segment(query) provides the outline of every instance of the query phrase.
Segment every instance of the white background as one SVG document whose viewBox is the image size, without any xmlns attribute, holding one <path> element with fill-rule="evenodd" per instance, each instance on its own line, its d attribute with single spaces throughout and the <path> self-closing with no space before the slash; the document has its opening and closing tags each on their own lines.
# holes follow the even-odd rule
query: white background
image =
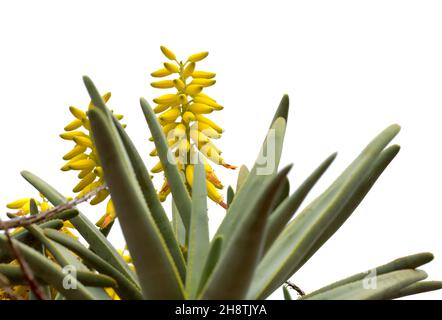
<svg viewBox="0 0 442 320">
<path fill-rule="evenodd" d="M 107 1 L 2 1 L 0 5 L 1 50 L 0 55 L 1 160 L 0 207 L 14 199 L 38 195 L 19 175 L 20 170 L 27 169 L 41 176 L 68 195 L 77 181 L 74 174 L 61 172 L 62 157 L 72 146 L 57 136 L 70 120 L 69 105 L 85 108 L 89 101 L 80 76 L 90 75 L 101 91 L 113 91 L 110 106 L 126 116 L 127 129 L 150 166 L 155 162 L 147 154 L 153 147 L 137 101 L 141 95 L 150 100 L 159 94 L 159 90 L 150 88 L 150 72 L 158 69 L 165 60 L 158 48 L 163 43 L 184 60 L 191 53 L 207 50 L 211 53 L 199 68 L 217 73 L 217 84 L 206 91 L 224 105 L 226 109 L 210 116 L 227 130 L 219 144 L 230 163 L 252 165 L 280 97 L 285 93 L 290 94 L 291 108 L 282 164 L 295 163 L 290 175 L 292 186 L 298 185 L 330 152 L 339 151 L 338 158 L 311 194 L 318 195 L 378 132 L 391 123 L 400 123 L 403 129 L 395 141 L 404 147 L 355 213 L 331 240 L 293 277 L 293 281 L 308 292 L 343 277 L 389 261 L 397 257 L 422 251 L 434 252 L 437 259 L 424 268 L 432 279 L 442 280 L 441 190 L 442 172 L 441 112 L 442 94 L 442 6 L 440 1 L 245 1 L 229 4 L 225 1 Z M 221 168 L 216 171 L 226 185 L 235 181 L 237 173 Z M 222 211 L 212 205 L 210 213 L 212 232 L 222 217 Z M 95 222 L 104 210 L 82 206 Z M 110 236 L 122 246 L 123 240 L 117 229 Z M 440 299 L 442 292 L 418 296 L 422 298 Z M 280 298 L 279 292 L 272 297 Z"/>
</svg>

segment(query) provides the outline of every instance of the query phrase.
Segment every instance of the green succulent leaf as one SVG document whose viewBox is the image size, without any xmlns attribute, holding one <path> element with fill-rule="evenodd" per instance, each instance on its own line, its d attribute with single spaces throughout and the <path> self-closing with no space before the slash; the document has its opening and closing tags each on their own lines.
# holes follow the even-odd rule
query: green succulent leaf
<svg viewBox="0 0 442 320">
<path fill-rule="evenodd" d="M 412 284 L 392 294 L 391 299 L 395 299 L 411 295 L 428 292 L 442 289 L 442 281 L 421 281 Z"/>
<path fill-rule="evenodd" d="M 187 264 L 186 291 L 189 299 L 195 299 L 197 296 L 201 274 L 202 273 L 209 249 L 210 242 L 207 209 L 207 194 L 205 170 L 202 162 L 198 160 L 198 163 L 194 165 L 194 173 L 192 193 L 192 207 L 189 234 L 189 239 L 187 259 Z"/>
<path fill-rule="evenodd" d="M 301 185 L 290 197 L 286 197 L 283 201 L 272 213 L 269 218 L 267 236 L 265 247 L 266 252 L 296 212 L 310 191 L 328 168 L 336 157 L 336 153 L 334 153 L 325 160 Z"/>
<path fill-rule="evenodd" d="M 264 185 L 258 194 L 251 200 L 247 209 L 243 212 L 244 218 L 237 222 L 238 226 L 232 236 L 232 240 L 227 248 L 223 252 L 218 263 L 212 273 L 203 292 L 203 299 L 244 299 L 251 282 L 265 239 L 265 234 L 267 218 L 273 207 L 276 195 L 284 185 L 284 180 L 292 166 L 288 166 Z"/>
<path fill-rule="evenodd" d="M 138 287 L 116 268 L 81 244 L 79 241 L 67 235 L 57 231 L 47 229 L 49 230 L 44 230 L 45 235 L 54 241 L 56 241 L 76 254 L 88 265 L 89 265 L 101 273 L 109 276 L 116 280 L 118 285 L 115 289 L 117 293 L 121 298 L 139 300 L 143 298 L 140 290 Z"/>
<path fill-rule="evenodd" d="M 221 254 L 221 250 L 223 245 L 223 240 L 222 236 L 217 236 L 219 237 L 216 237 L 212 240 L 208 255 L 204 265 L 204 268 L 201 274 L 201 278 L 199 287 L 198 292 L 198 296 L 210 277 L 213 271 L 219 260 Z"/>
<path fill-rule="evenodd" d="M 234 196 L 235 194 L 233 189 L 230 185 L 227 190 L 227 205 L 229 206 L 232 202 L 234 198 Z"/>
<path fill-rule="evenodd" d="M 172 157 L 163 131 L 152 109 L 147 101 L 143 98 L 140 98 L 140 103 L 146 120 L 154 140 L 155 146 L 162 165 L 164 170 L 165 175 L 169 184 L 172 195 L 181 216 L 182 221 L 187 231 L 189 227 L 191 209 L 191 200 L 181 173 L 179 171 L 175 163 L 171 162 Z"/>
<path fill-rule="evenodd" d="M 415 270 L 409 269 L 407 270 L 403 270 L 395 271 L 384 274 L 368 279 L 360 280 L 343 285 L 321 293 L 304 298 L 306 300 L 375 300 L 390 299 L 403 289 L 427 277 L 426 273 L 420 270 Z M 370 281 L 375 281 L 371 283 Z"/>
<path fill-rule="evenodd" d="M 252 299 L 261 299 L 266 297 L 275 290 L 300 268 L 313 253 L 312 248 L 316 250 L 337 230 L 348 217 L 356 206 L 354 204 L 363 198 L 362 192 L 369 192 L 365 185 L 375 183 L 369 179 L 373 171 L 373 165 L 386 145 L 392 140 L 399 130 L 399 126 L 392 125 L 379 134 L 362 152 L 356 159 L 327 190 L 302 211 L 284 230 L 267 252 L 257 269 L 248 297 Z M 334 224 L 337 220 L 339 223 Z"/>
<path fill-rule="evenodd" d="M 433 260 L 433 254 L 425 252 L 399 258 L 392 261 L 386 264 L 373 268 L 368 271 L 359 273 L 326 286 L 322 288 L 312 292 L 304 296 L 305 298 L 322 293 L 343 285 L 367 278 L 371 274 L 381 275 L 395 271 L 406 269 L 415 269 Z"/>
<path fill-rule="evenodd" d="M 72 279 L 72 283 L 76 283 L 76 289 L 68 288 L 67 290 L 63 284 L 66 275 L 62 270 L 60 266 L 46 258 L 41 253 L 26 245 L 16 240 L 12 239 L 23 257 L 29 265 L 36 277 L 40 278 L 60 292 L 68 299 L 81 300 L 87 300 L 96 299 L 96 297 L 82 284 L 75 279 Z M 12 254 L 7 238 L 3 235 L 0 235 L 0 250 L 8 252 Z"/>
<path fill-rule="evenodd" d="M 272 127 L 269 131 L 254 166 L 241 187 L 237 192 L 234 200 L 231 204 L 224 219 L 216 232 L 216 236 L 222 235 L 224 243 L 223 247 L 226 248 L 229 246 L 232 236 L 240 224 L 239 221 L 248 218 L 243 212 L 250 211 L 250 204 L 256 199 L 256 195 L 260 194 L 267 182 L 271 180 L 276 174 L 281 155 L 286 125 L 284 118 L 278 118 L 274 123 Z"/>
<path fill-rule="evenodd" d="M 239 170 L 238 175 L 236 189 L 236 193 L 238 192 L 246 180 L 250 172 L 246 165 L 241 165 Z"/>
<path fill-rule="evenodd" d="M 141 157 L 126 132 L 122 127 L 118 120 L 113 117 L 114 123 L 116 127 L 125 148 L 130 160 L 143 195 L 155 222 L 165 242 L 168 249 L 173 258 L 182 280 L 184 282 L 186 275 L 186 269 L 185 262 L 176 237 L 175 236 L 173 230 L 166 213 L 160 201 L 148 172 Z"/>
<path fill-rule="evenodd" d="M 135 283 L 138 281 L 135 275 L 114 247 L 89 219 L 85 215 L 78 211 L 78 215 L 70 220 L 76 229 L 89 245 L 91 250 L 107 261 L 119 270 Z M 26 180 L 47 198 L 53 205 L 57 206 L 67 202 L 66 198 L 59 192 L 50 185 L 35 175 L 27 171 L 22 171 L 21 173 L 24 179 Z"/>
<path fill-rule="evenodd" d="M 289 105 L 289 96 L 286 94 L 284 94 L 276 111 L 274 115 L 274 117 L 272 121 L 272 124 L 280 117 L 284 119 L 287 124 L 288 119 Z"/>
<path fill-rule="evenodd" d="M 115 209 L 137 272 L 144 297 L 148 299 L 182 299 L 184 295 L 182 282 L 175 264 L 144 199 L 133 168 L 120 138 L 112 132 L 116 130 L 112 121 L 99 109 L 95 108 L 88 112 L 95 144 L 104 173 L 104 177 L 110 191 Z M 91 97 L 95 105 L 94 97 Z"/>
</svg>

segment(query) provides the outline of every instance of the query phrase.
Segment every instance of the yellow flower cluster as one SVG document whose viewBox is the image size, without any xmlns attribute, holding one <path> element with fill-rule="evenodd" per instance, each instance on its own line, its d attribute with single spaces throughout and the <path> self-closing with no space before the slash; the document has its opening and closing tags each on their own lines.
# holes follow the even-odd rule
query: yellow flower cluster
<svg viewBox="0 0 442 320">
<path fill-rule="evenodd" d="M 73 192 L 76 193 L 78 198 L 93 190 L 101 186 L 104 182 L 103 171 L 93 142 L 89 119 L 86 112 L 71 105 L 69 109 L 75 119 L 64 128 L 65 132 L 59 135 L 62 139 L 72 141 L 76 145 L 62 158 L 67 161 L 60 170 L 65 171 L 73 170 L 79 171 L 78 176 L 80 180 L 77 185 L 73 188 Z M 100 228 L 104 228 L 115 219 L 115 211 L 111 199 L 109 199 L 106 208 L 106 214 L 96 223 Z M 108 198 L 109 194 L 108 189 L 103 189 L 97 193 L 95 197 L 89 203 L 93 205 L 99 204 Z M 106 93 L 102 98 L 106 103 L 110 98 L 112 93 Z M 120 120 L 124 117 L 116 113 L 115 117 Z M 89 111 L 93 106 L 92 101 L 88 107 Z"/>
<path fill-rule="evenodd" d="M 162 95 L 153 100 L 156 104 L 153 111 L 158 114 L 159 121 L 167 138 L 168 143 L 175 156 L 178 167 L 185 173 L 189 189 L 191 190 L 193 175 L 193 164 L 199 151 L 204 156 L 208 194 L 209 198 L 226 208 L 222 195 L 216 190 L 224 188 L 211 166 L 207 163 L 206 159 L 230 169 L 236 169 L 231 165 L 227 164 L 221 156 L 221 150 L 215 146 L 212 139 L 220 139 L 223 129 L 204 115 L 224 109 L 217 101 L 202 92 L 205 88 L 212 86 L 216 83 L 215 73 L 196 69 L 196 63 L 202 60 L 208 56 L 208 52 L 193 53 L 185 62 L 178 61 L 175 54 L 166 47 L 160 46 L 161 51 L 169 61 L 164 63 L 164 67 L 152 73 L 153 77 L 162 78 L 172 75 L 173 79 L 156 81 L 151 83 L 152 87 L 162 89 L 174 89 L 175 92 Z M 170 192 L 169 184 L 166 179 L 159 193 L 160 200 L 164 201 Z M 157 173 L 164 169 L 159 161 L 150 171 Z M 158 156 L 155 148 L 149 155 Z"/>
<path fill-rule="evenodd" d="M 53 207 L 44 196 L 40 194 L 41 199 L 40 201 L 36 199 L 32 198 L 24 198 L 11 202 L 7 204 L 7 208 L 17 210 L 14 214 L 18 216 L 23 216 L 31 213 L 31 201 L 34 201 L 39 212 L 45 212 Z M 68 229 L 73 229 L 74 227 L 69 221 L 65 221 L 61 231 L 75 238 L 78 238 Z M 13 234 L 22 229 L 21 227 L 15 229 L 12 233 Z"/>
</svg>

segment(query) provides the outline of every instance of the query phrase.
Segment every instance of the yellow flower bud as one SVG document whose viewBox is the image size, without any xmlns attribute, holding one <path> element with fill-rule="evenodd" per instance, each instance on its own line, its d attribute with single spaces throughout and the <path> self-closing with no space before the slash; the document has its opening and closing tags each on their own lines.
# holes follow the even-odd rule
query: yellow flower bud
<svg viewBox="0 0 442 320">
<path fill-rule="evenodd" d="M 78 129 L 82 125 L 82 121 L 78 119 L 76 119 L 74 120 L 66 126 L 64 128 L 65 131 L 70 131 Z"/>
<path fill-rule="evenodd" d="M 23 199 L 17 200 L 7 204 L 7 208 L 12 209 L 20 209 L 22 207 L 32 199 L 30 198 L 25 198 Z"/>
<path fill-rule="evenodd" d="M 163 113 L 159 116 L 159 119 L 163 121 L 171 122 L 176 120 L 179 115 L 180 117 L 180 112 L 179 108 L 173 108 Z"/>
<path fill-rule="evenodd" d="M 86 136 L 84 132 L 80 131 L 69 131 L 71 132 L 66 132 L 59 135 L 62 139 L 67 140 L 73 140 L 74 137 L 81 136 Z"/>
<path fill-rule="evenodd" d="M 205 87 L 211 86 L 215 84 L 216 82 L 217 81 L 213 79 L 195 78 L 191 81 L 190 85 L 194 84 L 199 85 Z"/>
<path fill-rule="evenodd" d="M 166 104 L 162 105 L 160 105 L 162 104 L 158 105 L 152 110 L 156 113 L 160 113 L 168 109 L 170 106 Z"/>
<path fill-rule="evenodd" d="M 151 73 L 151 76 L 154 77 L 163 77 L 167 76 L 171 74 L 171 72 L 165 68 L 164 68 L 157 70 Z"/>
<path fill-rule="evenodd" d="M 77 136 L 73 138 L 74 142 L 78 145 L 84 146 L 89 148 L 93 148 L 93 144 L 89 137 L 85 136 Z"/>
<path fill-rule="evenodd" d="M 173 94 L 167 94 L 163 95 L 154 99 L 153 101 L 158 104 L 168 104 L 173 103 L 177 101 L 177 95 Z"/>
<path fill-rule="evenodd" d="M 223 108 L 222 106 L 215 102 L 211 99 L 206 98 L 202 96 L 200 95 L 202 94 L 199 94 L 195 96 L 193 100 L 195 101 L 193 102 L 202 103 L 208 105 L 212 107 L 216 110 L 222 110 Z"/>
<path fill-rule="evenodd" d="M 208 124 L 208 125 L 219 133 L 222 133 L 223 131 L 223 129 L 214 122 L 211 120 L 200 114 L 199 114 L 197 115 L 196 116 L 196 120 L 199 120 L 197 121 L 202 122 Z"/>
<path fill-rule="evenodd" d="M 213 108 L 207 105 L 199 103 L 194 103 L 189 106 L 188 110 L 194 113 L 194 114 L 198 114 L 205 113 L 203 114 L 211 113 L 213 110 Z"/>
<path fill-rule="evenodd" d="M 163 171 L 163 168 L 161 162 L 158 162 L 151 170 L 152 173 L 157 173 Z"/>
<path fill-rule="evenodd" d="M 175 88 L 180 91 L 182 91 L 185 87 L 185 85 L 183 81 L 179 79 L 174 79 L 176 80 L 173 80 Z"/>
<path fill-rule="evenodd" d="M 171 80 L 165 80 L 161 81 L 153 82 L 151 84 L 152 87 L 157 88 L 166 89 L 175 87 L 174 86 L 174 82 Z"/>
<path fill-rule="evenodd" d="M 90 202 L 91 205 L 96 205 L 100 203 L 106 199 L 109 195 L 109 191 L 106 189 L 102 189 L 104 190 L 99 191 L 96 195 Z"/>
<path fill-rule="evenodd" d="M 77 193 L 81 191 L 87 186 L 93 182 L 96 178 L 96 176 L 94 172 L 90 172 L 74 187 L 73 192 Z"/>
<path fill-rule="evenodd" d="M 199 85 L 189 85 L 186 89 L 186 93 L 192 96 L 194 96 L 198 94 L 202 91 L 203 87 Z"/>
<path fill-rule="evenodd" d="M 195 69 L 195 64 L 196 63 L 192 62 L 190 63 L 189 63 L 185 69 L 184 68 L 183 75 L 186 77 L 188 77 L 192 75 Z"/>
<path fill-rule="evenodd" d="M 70 106 L 69 109 L 72 115 L 77 118 L 77 119 L 82 120 L 86 118 L 86 113 L 79 109 L 73 106 Z"/>
<path fill-rule="evenodd" d="M 160 46 L 160 48 L 163 54 L 170 60 L 176 60 L 176 57 L 174 53 L 170 50 L 164 46 Z"/>
<path fill-rule="evenodd" d="M 188 102 L 187 95 L 185 94 L 181 94 L 178 96 L 178 100 L 179 104 L 183 104 L 182 105 L 187 103 Z"/>
<path fill-rule="evenodd" d="M 178 66 L 174 64 L 166 62 L 164 64 L 165 69 L 166 69 L 171 73 L 179 73 L 180 70 Z"/>
<path fill-rule="evenodd" d="M 188 61 L 193 62 L 197 62 L 202 60 L 207 57 L 209 53 L 207 52 L 199 52 L 201 53 L 192 54 L 188 59 Z"/>
<path fill-rule="evenodd" d="M 192 112 L 186 111 L 183 115 L 182 117 L 184 122 L 188 123 L 195 120 L 195 116 Z"/>
<path fill-rule="evenodd" d="M 215 77 L 216 75 L 215 73 L 204 71 L 194 71 L 192 75 L 193 78 L 203 78 L 210 79 Z"/>
<path fill-rule="evenodd" d="M 69 167 L 73 170 L 80 170 L 92 168 L 93 169 L 96 165 L 95 161 L 94 161 L 91 159 L 82 159 L 84 160 L 80 160 L 76 161 L 69 165 Z"/>
<path fill-rule="evenodd" d="M 63 156 L 64 161 L 65 160 L 69 160 L 82 153 L 86 150 L 86 147 L 81 145 L 76 145 L 72 150 Z"/>
</svg>

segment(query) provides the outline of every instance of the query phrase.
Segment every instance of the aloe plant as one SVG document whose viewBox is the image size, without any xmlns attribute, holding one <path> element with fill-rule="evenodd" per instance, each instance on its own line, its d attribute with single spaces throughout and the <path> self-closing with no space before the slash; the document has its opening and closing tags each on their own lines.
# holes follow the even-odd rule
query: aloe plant
<svg viewBox="0 0 442 320">
<path fill-rule="evenodd" d="M 213 237 L 209 238 L 206 172 L 203 161 L 199 157 L 193 167 L 192 177 L 187 177 L 177 164 L 169 161 L 171 152 L 161 125 L 147 101 L 141 98 L 140 105 L 150 131 L 170 189 L 174 206 L 171 221 L 161 203 L 142 158 L 117 118 L 110 110 L 95 86 L 87 76 L 83 79 L 93 104 L 86 115 L 96 153 L 102 168 L 102 177 L 111 196 L 116 215 L 119 220 L 133 264 L 133 269 L 109 241 L 104 233 L 76 208 L 68 208 L 47 220 L 24 224 L 24 228 L 11 234 L 11 240 L 40 285 L 45 287 L 46 298 L 59 299 L 108 299 L 117 297 L 121 299 L 265 299 L 282 287 L 285 299 L 292 300 L 291 295 L 285 284 L 341 226 L 354 211 L 384 170 L 398 153 L 400 146 L 389 144 L 399 131 L 399 125 L 391 125 L 375 137 L 333 183 L 295 216 L 304 199 L 335 159 L 336 153 L 327 157 L 293 193 L 289 194 L 288 166 L 278 170 L 289 111 L 289 98 L 285 95 L 279 104 L 256 162 L 250 170 L 243 166 L 239 170 L 236 190 L 230 187 L 228 191 L 226 216 Z M 391 299 L 442 288 L 442 282 L 423 280 L 428 276 L 418 268 L 433 259 L 432 253 L 421 253 L 394 260 L 389 263 L 349 277 L 302 296 L 300 300 L 319 299 Z M 0 272 L 13 286 L 26 285 L 26 273 L 11 261 L 16 257 L 6 235 L 0 235 Z M 57 208 L 69 202 L 61 193 L 34 174 L 24 171 L 22 176 Z M 64 267 L 74 265 L 77 274 L 72 280 L 76 289 L 66 288 Z M 71 222 L 84 241 L 62 232 L 67 220 Z M 275 165 L 263 174 L 261 167 L 267 157 L 273 157 Z M 366 284 L 374 279 L 376 283 L 375 287 Z M 191 194 L 188 184 L 189 178 L 192 182 Z M 27 298 L 36 298 L 30 293 Z"/>
</svg>

